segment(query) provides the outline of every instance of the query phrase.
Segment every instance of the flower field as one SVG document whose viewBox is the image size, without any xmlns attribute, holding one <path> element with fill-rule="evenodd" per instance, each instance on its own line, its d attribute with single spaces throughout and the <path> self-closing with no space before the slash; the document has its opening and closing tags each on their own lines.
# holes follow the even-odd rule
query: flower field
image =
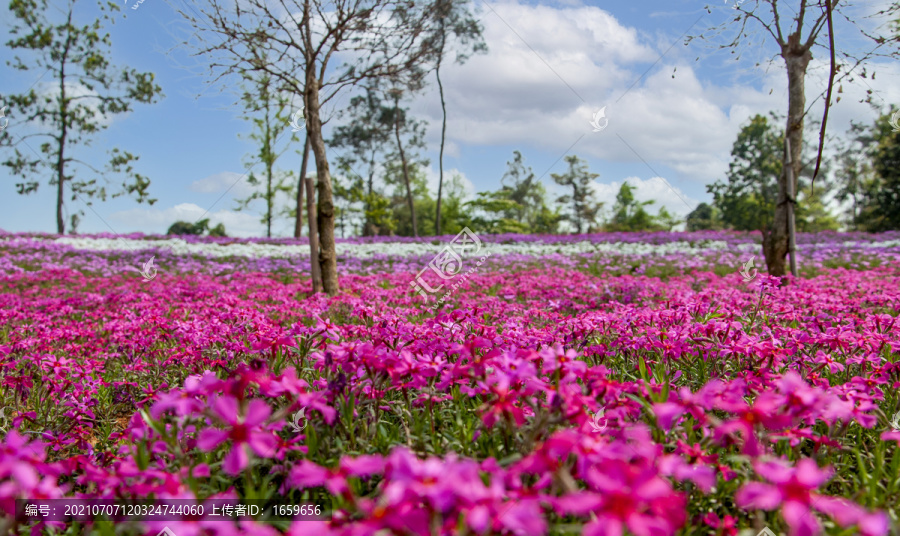
<svg viewBox="0 0 900 536">
<path fill-rule="evenodd" d="M 762 266 L 759 234 L 699 232 L 538 237 L 507 235 L 482 237 L 486 260 L 463 259 L 463 269 L 476 268 L 437 310 L 409 285 L 451 238 L 347 240 L 338 244 L 341 293 L 334 298 L 310 294 L 308 247 L 302 240 L 172 239 L 149 236 L 0 234 L 0 534 L 158 534 L 166 528 L 174 535 L 518 535 L 583 534 L 599 536 L 734 535 L 741 533 L 900 535 L 900 233 L 799 235 L 800 277 L 784 285 L 762 273 L 739 274 L 751 255 Z M 233 499 L 290 505 L 322 504 L 329 520 L 245 515 L 228 522 L 189 514 L 178 519 L 49 521 L 23 515 L 15 500 L 67 499 L 107 500 Z M 150 280 L 139 271 L 152 255 L 158 271 Z"/>
</svg>

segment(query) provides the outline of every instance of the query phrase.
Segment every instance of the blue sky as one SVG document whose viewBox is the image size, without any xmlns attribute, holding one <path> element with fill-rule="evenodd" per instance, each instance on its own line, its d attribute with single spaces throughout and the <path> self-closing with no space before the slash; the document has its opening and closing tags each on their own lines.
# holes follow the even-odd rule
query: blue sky
<svg viewBox="0 0 900 536">
<path fill-rule="evenodd" d="M 472 193 L 496 188 L 516 148 L 552 193 L 558 193 L 549 174 L 565 172 L 564 155 L 577 154 L 598 174 L 596 192 L 610 207 L 623 180 L 637 187 L 637 196 L 683 217 L 699 202 L 709 200 L 705 185 L 723 177 L 737 130 L 754 114 L 787 110 L 786 75 L 779 59 L 767 65 L 776 52 L 772 42 L 754 25 L 740 59 L 715 47 L 719 40 L 683 44 L 682 34 L 697 34 L 734 15 L 727 3 L 680 0 L 597 1 L 593 2 L 476 2 L 489 52 L 444 70 L 449 116 L 445 171 L 460 173 Z M 244 138 L 252 131 L 237 102 L 233 81 L 210 87 L 202 59 L 193 58 L 177 46 L 190 32 L 167 0 L 145 0 L 134 10 L 135 0 L 130 0 L 112 27 L 113 63 L 153 72 L 166 97 L 155 105 L 136 105 L 134 112 L 115 117 L 90 147 L 77 150 L 80 157 L 100 165 L 105 151 L 115 146 L 140 155 L 137 170 L 151 179 L 150 193 L 159 200 L 153 207 L 124 198 L 95 204 L 86 210 L 79 232 L 163 232 L 176 219 L 195 220 L 204 214 L 236 236 L 259 236 L 265 233 L 257 211 L 234 212 L 234 197 L 249 192 L 242 178 L 253 163 L 254 146 Z M 871 87 L 875 102 L 885 107 L 900 100 L 900 73 L 895 62 L 875 59 L 868 69 L 877 71 L 877 79 L 843 84 L 843 100 L 831 109 L 830 127 L 835 134 L 846 130 L 851 119 L 870 122 L 876 113 L 860 100 Z M 55 231 L 55 196 L 46 182 L 31 196 L 16 195 L 15 180 L 4 167 L 0 172 L 0 228 L 9 231 Z M 415 116 L 428 121 L 429 182 L 436 185 L 441 110 L 435 83 L 409 104 Z M 17 72 L 4 65 L 11 55 L 5 46 L 1 50 L 0 96 L 45 86 L 40 72 Z M 826 50 L 816 48 L 807 83 L 807 96 L 811 101 L 823 90 L 827 72 Z M 302 139 L 287 149 L 277 166 L 289 170 L 299 169 Z M 837 30 L 839 41 L 862 51 L 870 47 L 845 25 Z M 17 120 L 16 110 L 6 110 L 11 135 L 28 133 L 30 126 Z M 589 124 L 595 111 L 605 106 L 609 125 L 598 133 Z M 96 12 L 92 3 L 79 0 L 76 15 L 85 20 Z M 885 2 L 860 2 L 854 13 L 872 14 Z M 283 218 L 273 226 L 276 235 L 288 236 L 294 223 Z M 821 116 L 821 99 L 811 107 L 813 116 Z M 859 23 L 872 30 L 878 23 L 864 18 Z M 351 91 L 338 98 L 337 104 L 349 102 Z M 9 27 L 12 17 L 6 12 L 2 18 Z M 69 201 L 70 213 L 80 205 Z M 336 117 L 325 131 L 339 123 Z"/>
</svg>

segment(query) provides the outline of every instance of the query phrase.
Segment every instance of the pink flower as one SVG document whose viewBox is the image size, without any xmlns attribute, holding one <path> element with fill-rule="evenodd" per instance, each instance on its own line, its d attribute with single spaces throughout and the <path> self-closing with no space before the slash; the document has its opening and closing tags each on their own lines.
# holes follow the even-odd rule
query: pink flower
<svg viewBox="0 0 900 536">
<path fill-rule="evenodd" d="M 736 494 L 735 501 L 738 506 L 745 509 L 773 510 L 780 507 L 782 516 L 789 527 L 791 536 L 816 536 L 822 532 L 822 528 L 812 510 L 817 510 L 827 514 L 843 527 L 858 525 L 860 532 L 868 536 L 881 536 L 887 533 L 887 519 L 883 513 L 870 514 L 857 505 L 849 501 L 821 495 L 813 492 L 831 478 L 832 469 L 820 469 L 812 459 L 804 458 L 793 467 L 781 460 L 759 461 L 754 464 L 755 471 L 772 483 L 751 482 L 743 485 Z"/>
<path fill-rule="evenodd" d="M 338 468 L 332 469 L 322 467 L 308 460 L 302 460 L 292 469 L 288 478 L 288 485 L 295 488 L 304 489 L 311 487 L 324 486 L 334 495 L 340 495 L 349 491 L 347 484 L 347 477 L 366 477 L 384 472 L 384 459 L 380 456 L 365 455 L 354 458 L 343 457 Z"/>
<path fill-rule="evenodd" d="M 712 527 L 718 529 L 715 534 L 718 536 L 735 536 L 738 534 L 737 521 L 734 517 L 727 515 L 720 519 L 717 514 L 710 512 L 702 518 L 704 523 Z"/>
<path fill-rule="evenodd" d="M 240 416 L 240 407 L 237 399 L 230 396 L 223 396 L 215 399 L 212 405 L 212 413 L 231 427 L 226 430 L 206 428 L 198 435 L 197 446 L 202 450 L 211 451 L 229 438 L 232 442 L 232 448 L 223 460 L 223 468 L 228 474 L 237 475 L 250 463 L 246 446 L 261 457 L 271 457 L 277 447 L 277 441 L 271 432 L 264 430 L 261 426 L 271 414 L 269 406 L 261 400 L 251 400 L 247 403 L 244 415 Z"/>
<path fill-rule="evenodd" d="M 557 512 L 584 515 L 593 512 L 594 518 L 584 527 L 583 534 L 590 536 L 621 536 L 625 528 L 635 535 L 642 536 L 658 535 L 663 536 L 673 535 L 685 522 L 686 502 L 684 496 L 674 491 L 666 480 L 661 478 L 654 467 L 622 460 L 602 460 L 589 468 L 584 479 L 594 491 L 586 491 L 567 495 L 554 501 Z"/>
<path fill-rule="evenodd" d="M 264 336 L 260 334 L 258 341 L 252 343 L 251 348 L 254 352 L 262 352 L 269 351 L 272 359 L 276 357 L 277 352 L 283 347 L 297 347 L 296 343 L 292 337 L 283 334 L 273 335 L 268 335 Z"/>
</svg>

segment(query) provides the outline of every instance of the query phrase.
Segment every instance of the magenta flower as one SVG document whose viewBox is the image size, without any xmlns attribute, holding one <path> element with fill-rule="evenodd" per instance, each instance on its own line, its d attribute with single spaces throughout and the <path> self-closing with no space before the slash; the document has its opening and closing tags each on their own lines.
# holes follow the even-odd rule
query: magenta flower
<svg viewBox="0 0 900 536">
<path fill-rule="evenodd" d="M 232 440 L 232 448 L 223 460 L 223 468 L 228 474 L 237 475 L 249 464 L 248 447 L 260 457 L 272 457 L 277 447 L 277 441 L 271 432 L 264 430 L 261 426 L 271 414 L 269 406 L 261 400 L 251 400 L 246 404 L 245 413 L 241 415 L 238 400 L 230 396 L 223 396 L 215 399 L 212 405 L 212 413 L 230 427 L 225 430 L 206 428 L 199 433 L 196 444 L 202 450 L 211 451 L 227 440 Z"/>
<path fill-rule="evenodd" d="M 736 519 L 729 515 L 725 515 L 720 519 L 716 513 L 710 512 L 703 517 L 702 521 L 706 524 L 716 529 L 716 536 L 736 536 L 738 533 L 738 524 Z"/>
<path fill-rule="evenodd" d="M 684 496 L 674 491 L 666 480 L 662 478 L 653 467 L 621 460 L 604 460 L 588 468 L 584 479 L 594 491 L 584 491 L 567 495 L 553 501 L 557 512 L 584 515 L 593 514 L 593 519 L 584 526 L 583 533 L 588 536 L 621 536 L 626 528 L 632 533 L 639 536 L 671 536 L 684 524 L 686 502 Z"/>
<path fill-rule="evenodd" d="M 882 536 L 887 533 L 888 525 L 886 516 L 882 513 L 871 514 L 850 501 L 816 494 L 815 490 L 830 479 L 832 473 L 831 469 L 820 469 L 812 459 L 804 458 L 793 467 L 783 460 L 757 461 L 754 465 L 755 471 L 772 483 L 751 482 L 744 484 L 735 495 L 735 504 L 744 509 L 774 510 L 780 507 L 782 515 L 790 530 L 790 536 L 816 536 L 822 533 L 822 527 L 812 510 L 817 510 L 831 516 L 836 523 L 844 527 L 857 525 L 861 533 L 867 536 Z"/>
<path fill-rule="evenodd" d="M 297 347 L 296 342 L 292 337 L 283 334 L 267 335 L 258 334 L 258 340 L 251 344 L 251 350 L 255 352 L 264 352 L 269 351 L 271 359 L 274 359 L 278 351 L 284 347 Z"/>
<path fill-rule="evenodd" d="M 293 488 L 304 489 L 311 487 L 324 486 L 334 495 L 340 495 L 348 492 L 347 477 L 365 477 L 383 472 L 385 463 L 381 456 L 365 455 L 354 458 L 342 457 L 339 467 L 332 469 L 322 467 L 308 460 L 302 460 L 292 469 L 287 482 L 288 486 Z"/>
</svg>

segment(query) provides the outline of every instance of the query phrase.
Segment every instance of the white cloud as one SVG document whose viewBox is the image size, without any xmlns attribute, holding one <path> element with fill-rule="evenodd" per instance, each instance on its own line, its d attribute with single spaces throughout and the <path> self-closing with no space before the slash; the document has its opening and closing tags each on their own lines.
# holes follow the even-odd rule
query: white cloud
<svg viewBox="0 0 900 536">
<path fill-rule="evenodd" d="M 669 213 L 681 217 L 685 216 L 696 207 L 699 201 L 688 196 L 675 186 L 670 187 L 661 177 L 655 177 L 645 180 L 635 177 L 628 177 L 623 181 L 607 183 L 593 183 L 598 200 L 604 203 L 604 210 L 609 213 L 616 201 L 616 197 L 624 181 L 634 188 L 633 193 L 635 200 L 639 202 L 651 200 L 655 202 L 644 209 L 650 213 L 656 215 L 661 207 L 665 207 Z"/>
<path fill-rule="evenodd" d="M 90 89 L 83 84 L 75 82 L 65 82 L 65 90 L 67 98 L 72 99 L 69 107 L 78 107 L 81 111 L 78 116 L 84 116 L 86 122 L 96 124 L 101 130 L 110 127 L 115 120 L 127 117 L 129 113 L 114 114 L 110 113 L 103 114 L 100 110 L 101 102 L 97 91 Z M 40 102 L 39 107 L 55 111 L 60 95 L 60 85 L 56 82 L 43 82 L 37 85 L 37 98 Z M 48 128 L 52 131 L 55 127 L 45 120 L 35 118 L 34 124 L 42 125 L 44 129 Z"/>
<path fill-rule="evenodd" d="M 727 141 L 734 129 L 727 115 L 707 95 L 690 67 L 680 67 L 676 79 L 670 78 L 671 67 L 657 67 L 659 72 L 629 90 L 645 67 L 659 59 L 661 52 L 642 42 L 636 29 L 623 26 L 609 13 L 597 7 L 556 8 L 508 3 L 494 5 L 494 12 L 486 10 L 482 20 L 489 54 L 472 56 L 465 65 L 447 64 L 444 75 L 449 114 L 448 131 L 452 151 L 458 151 L 456 145 L 527 145 L 562 153 L 578 140 L 574 150 L 607 160 L 630 161 L 640 160 L 615 135 L 625 138 L 642 159 L 660 161 L 693 178 L 706 181 L 724 170 L 724 160 L 712 156 L 728 150 Z M 427 140 L 436 146 L 440 133 L 440 105 L 434 95 L 428 94 L 415 103 L 414 110 L 432 119 Z M 606 105 L 611 127 L 600 133 L 593 133 L 589 123 L 593 112 Z"/>
<path fill-rule="evenodd" d="M 227 192 L 234 197 L 241 198 L 249 196 L 254 190 L 252 186 L 247 183 L 247 174 L 226 171 L 211 175 L 202 179 L 194 181 L 189 185 L 189 190 L 193 192 L 204 193 L 216 193 Z"/>
<path fill-rule="evenodd" d="M 787 111 L 786 78 L 781 60 L 769 66 L 751 67 L 748 59 L 736 64 L 712 55 L 704 64 L 694 64 L 696 50 L 678 46 L 665 53 L 674 36 L 643 37 L 636 29 L 622 25 L 611 14 L 597 7 L 556 7 L 502 3 L 483 10 L 484 37 L 490 53 L 472 56 L 463 66 L 448 62 L 442 72 L 448 111 L 448 147 L 455 156 L 461 145 L 530 147 L 562 154 L 573 144 L 572 153 L 608 161 L 649 163 L 660 174 L 668 167 L 684 179 L 701 185 L 722 178 L 727 170 L 731 148 L 741 125 L 756 113 L 767 115 L 770 110 Z M 850 118 L 870 120 L 874 113 L 860 102 L 869 86 L 877 89 L 875 103 L 900 101 L 900 91 L 886 81 L 900 79 L 900 68 L 896 62 L 877 64 L 879 83 L 859 79 L 854 85 L 844 82 L 842 101 L 833 108 L 829 122 L 830 132 L 839 133 L 848 127 Z M 430 119 L 427 140 L 435 151 L 440 137 L 441 110 L 435 87 L 413 104 L 413 112 Z M 828 58 L 813 60 L 807 81 L 808 105 L 825 89 Z M 609 127 L 595 134 L 589 125 L 592 113 L 606 105 Z M 750 86 L 731 80 L 718 86 L 720 69 L 749 73 Z M 821 117 L 821 99 L 812 106 L 811 117 Z M 662 56 L 662 60 L 642 79 L 642 73 Z"/>
<path fill-rule="evenodd" d="M 464 199 L 470 199 L 475 197 L 476 188 L 470 179 L 461 171 L 455 168 L 449 169 L 445 167 L 444 172 L 444 186 L 443 195 L 446 195 L 446 191 L 448 184 L 456 174 L 460 177 L 464 190 Z M 438 188 L 438 182 L 439 172 L 435 164 L 425 168 L 427 186 L 433 197 L 436 199 Z"/>
</svg>

